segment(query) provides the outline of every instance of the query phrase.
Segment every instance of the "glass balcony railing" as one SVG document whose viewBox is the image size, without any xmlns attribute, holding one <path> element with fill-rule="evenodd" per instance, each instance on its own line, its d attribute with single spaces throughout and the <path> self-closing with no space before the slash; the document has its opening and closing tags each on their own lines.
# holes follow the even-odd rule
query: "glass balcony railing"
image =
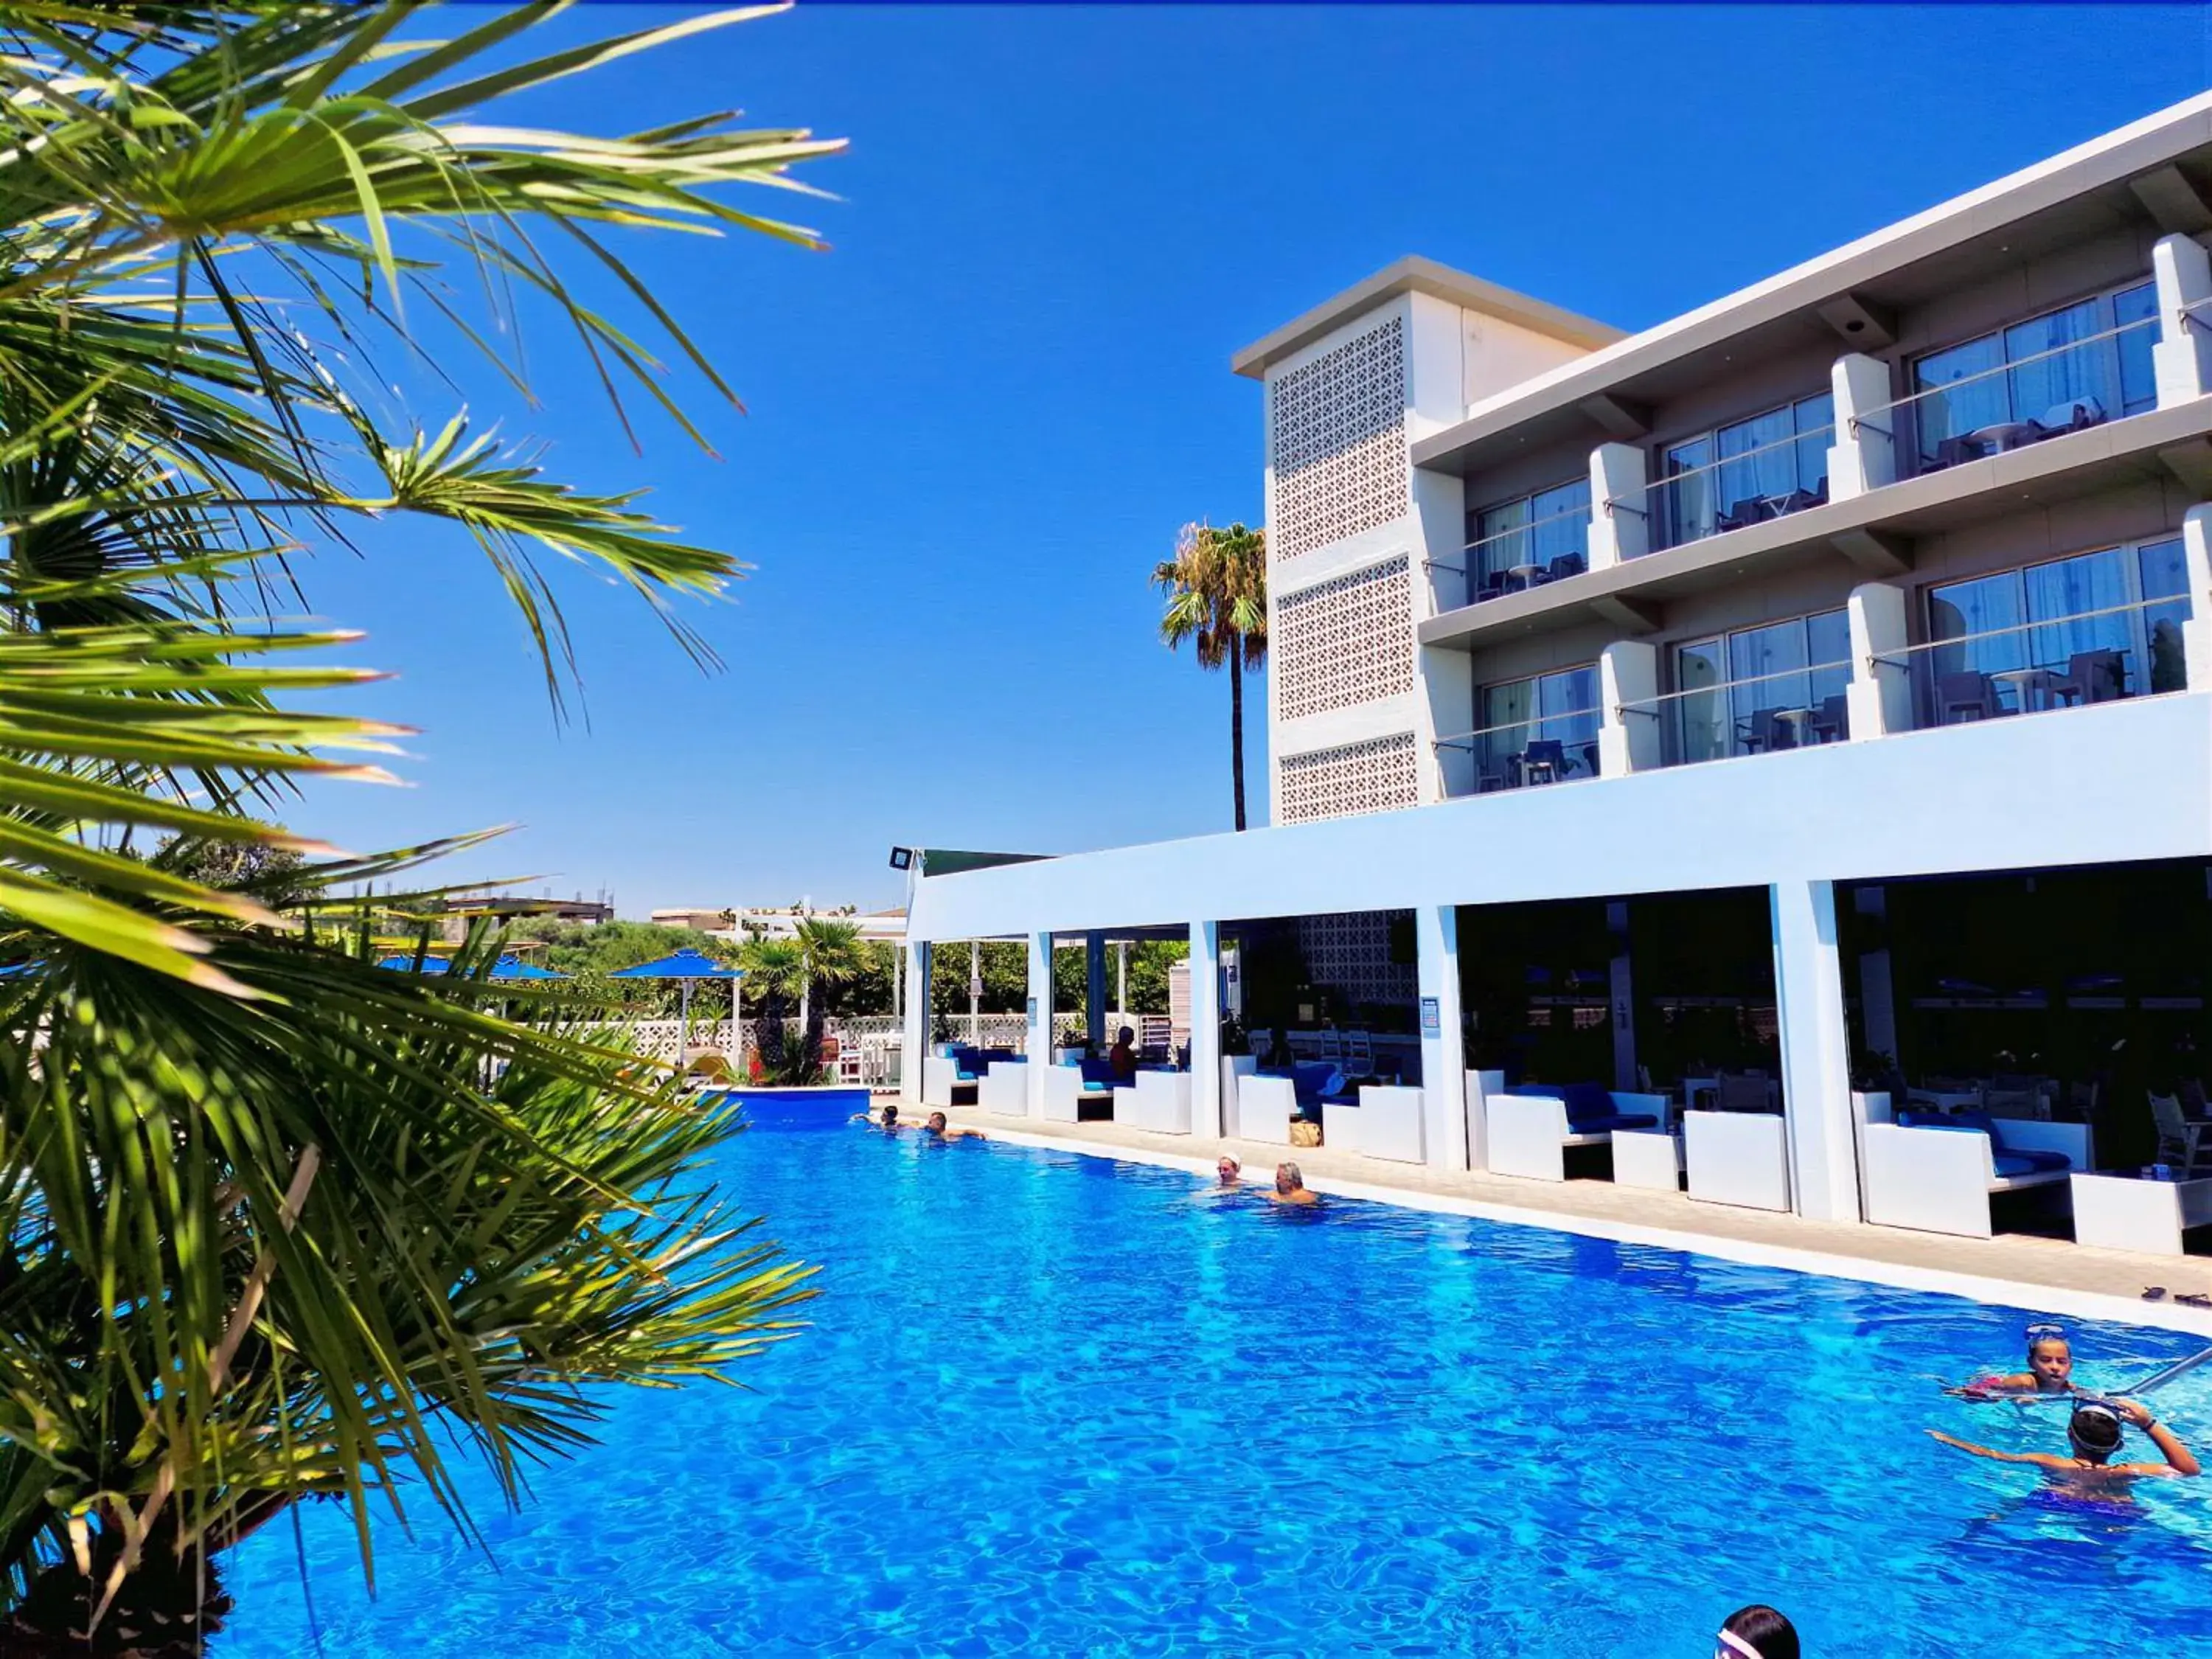
<svg viewBox="0 0 2212 1659">
<path fill-rule="evenodd" d="M 1851 665 L 1838 659 L 1692 685 L 1622 704 L 1625 720 L 1655 720 L 1662 722 L 1663 764 L 1674 765 L 1774 752 L 1848 740 L 1850 735 L 1847 693 Z"/>
<path fill-rule="evenodd" d="M 1474 793 L 1489 793 L 1595 777 L 1599 774 L 1598 744 L 1600 710 L 1593 708 L 1534 716 L 1437 739 L 1437 750 L 1472 755 L 1474 762 Z M 1462 787 L 1451 790 L 1455 796 L 1469 793 Z"/>
<path fill-rule="evenodd" d="M 2154 403 L 2154 390 L 2148 385 L 2149 349 L 2160 324 L 2150 314 L 2044 349 L 2013 356 L 2004 344 L 2012 330 L 1921 360 L 1913 371 L 1920 386 L 1909 395 L 1853 416 L 1850 429 L 1869 428 L 1893 440 L 1901 472 L 1930 472 L 2087 428 Z"/>
<path fill-rule="evenodd" d="M 1462 576 L 1467 585 L 1466 604 L 1480 603 L 1584 573 L 1588 568 L 1587 544 L 1592 514 L 1587 504 L 1492 533 L 1464 545 L 1459 564 L 1427 561 L 1429 569 L 1449 569 Z"/>
<path fill-rule="evenodd" d="M 2107 702 L 2188 689 L 2181 629 L 2190 610 L 2185 598 L 2143 599 L 1950 634 L 1872 659 L 1877 672 L 1905 674 L 1911 681 L 1916 727 L 1923 729 Z"/>
<path fill-rule="evenodd" d="M 1828 501 L 1827 455 L 1836 428 L 1829 421 L 1688 465 L 1668 458 L 1666 474 L 1627 499 L 1611 499 L 1604 504 L 1608 514 L 1630 513 L 1644 519 L 1650 550 L 1680 545 L 1799 512 Z M 1711 447 L 1710 441 L 1686 447 L 1693 453 Z"/>
</svg>

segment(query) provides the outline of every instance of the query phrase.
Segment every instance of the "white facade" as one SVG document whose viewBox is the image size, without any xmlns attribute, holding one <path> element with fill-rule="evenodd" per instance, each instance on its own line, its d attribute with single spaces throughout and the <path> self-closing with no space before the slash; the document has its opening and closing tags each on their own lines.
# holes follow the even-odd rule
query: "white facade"
<svg viewBox="0 0 2212 1659">
<path fill-rule="evenodd" d="M 898 909 L 866 913 L 846 910 L 820 911 L 789 907 L 737 907 L 731 908 L 664 908 L 653 910 L 649 919 L 655 925 L 697 930 L 737 944 L 749 938 L 794 938 L 799 921 L 815 919 L 848 923 L 857 927 L 863 940 L 898 944 L 905 939 L 906 912 Z"/>
<path fill-rule="evenodd" d="M 1237 920 L 1409 913 L 1421 1019 L 1417 1115 L 1389 1143 L 1445 1168 L 1485 1167 L 1482 1099 L 1468 1088 L 1461 1015 L 1464 908 L 1763 888 L 1769 900 L 1781 1095 L 1786 1182 L 1760 1181 L 1808 1217 L 1862 1219 L 1867 1099 L 1855 1097 L 1845 1006 L 1862 970 L 1839 950 L 1838 885 L 2212 859 L 2212 95 L 2192 100 L 1633 337 L 1419 260 L 1402 261 L 1239 355 L 1237 368 L 1264 382 L 1273 656 L 1269 708 L 1273 828 L 922 878 L 908 944 L 1019 936 L 1043 963 L 1054 936 L 1187 930 L 1199 967 L 1216 962 Z M 1572 552 L 1544 562 L 1529 529 L 1479 535 L 1479 520 L 1581 489 L 1586 522 L 1557 513 Z M 1200 1133 L 1224 1121 L 1218 1038 L 1194 1018 L 1192 1116 Z M 1539 690 L 1571 684 L 1589 701 L 1547 728 Z M 1759 669 L 1796 628 L 1796 666 Z M 1723 1121 L 1700 1128 L 1713 1147 L 1750 1134 Z M 1031 1060 L 1030 1110 L 1042 1113 L 1042 1067 Z"/>
</svg>

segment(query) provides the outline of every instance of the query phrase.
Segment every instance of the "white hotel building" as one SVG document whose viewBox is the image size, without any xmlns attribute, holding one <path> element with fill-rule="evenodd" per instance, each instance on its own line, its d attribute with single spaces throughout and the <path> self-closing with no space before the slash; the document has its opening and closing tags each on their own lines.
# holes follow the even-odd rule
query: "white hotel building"
<svg viewBox="0 0 2212 1659">
<path fill-rule="evenodd" d="M 1187 932 L 1194 958 L 1188 1119 L 1198 1135 L 1273 1133 L 1218 1052 L 1224 950 L 1245 941 L 1247 1014 L 1255 1024 L 1402 1019 L 1403 1087 L 1328 1109 L 1328 1139 L 1382 1156 L 1526 1173 L 1528 1121 L 1500 1105 L 1500 1073 L 1669 1098 L 1659 1116 L 1675 1123 L 1694 1073 L 1765 1073 L 1776 1113 L 1736 1112 L 1779 1165 L 1751 1197 L 1821 1219 L 1893 1219 L 1958 1209 L 1954 1193 L 1891 1193 L 1855 1082 L 1878 1073 L 1929 1094 L 2030 1091 L 2020 1122 L 2080 1122 L 2100 1145 L 2065 1141 L 2077 1165 L 2151 1157 L 2149 1093 L 2205 1048 L 2203 976 L 2212 952 L 2212 107 L 2197 98 L 1636 335 L 1619 331 L 1419 258 L 1404 258 L 1246 349 L 1233 367 L 1264 386 L 1271 599 L 1270 828 L 930 875 L 914 884 L 905 1052 L 926 1046 L 929 950 L 976 938 L 1026 940 L 1036 995 L 1025 1068 L 992 1103 L 1042 1118 L 1052 1103 L 1049 954 L 1070 943 L 1101 941 Z M 1253 940 L 1296 941 L 1295 989 L 1259 1007 Z M 1710 1196 L 1729 1188 L 1729 1125 L 1705 1125 Z M 1694 1197 L 1701 1130 L 1686 1138 Z"/>
</svg>

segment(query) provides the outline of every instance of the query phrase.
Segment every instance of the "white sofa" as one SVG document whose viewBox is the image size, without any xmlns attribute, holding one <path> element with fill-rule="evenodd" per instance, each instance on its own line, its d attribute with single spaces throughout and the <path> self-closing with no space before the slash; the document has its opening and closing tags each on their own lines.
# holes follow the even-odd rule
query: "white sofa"
<svg viewBox="0 0 2212 1659">
<path fill-rule="evenodd" d="M 1482 1171 L 1489 1168 L 1487 1118 L 1487 1100 L 1504 1090 L 1504 1078 L 1502 1070 L 1469 1071 L 1466 1073 L 1466 1112 L 1469 1169 Z"/>
<path fill-rule="evenodd" d="M 1609 1145 L 1611 1130 L 1577 1132 L 1570 1125 L 1565 1101 L 1557 1096 L 1508 1094 L 1485 1088 L 1488 1167 L 1493 1173 L 1560 1182 L 1565 1178 L 1565 1153 L 1570 1148 Z M 1665 1097 L 1609 1091 L 1615 1113 L 1649 1115 L 1664 1129 L 1671 1103 Z"/>
<path fill-rule="evenodd" d="M 1087 1084 L 1078 1064 L 1050 1066 L 1043 1073 L 1043 1116 L 1048 1121 L 1073 1123 L 1082 1121 L 1079 1108 L 1084 1103 L 1104 1103 L 1111 1110 L 1114 1091 L 1110 1085 Z"/>
<path fill-rule="evenodd" d="M 1356 1151 L 1370 1158 L 1417 1164 L 1425 1161 L 1424 1091 L 1419 1087 L 1370 1085 L 1360 1087 L 1358 1108 L 1350 1110 L 1337 1103 L 1324 1108 L 1324 1141 L 1330 1148 Z M 1340 1133 L 1340 1123 L 1348 1123 L 1353 1130 L 1350 1136 Z"/>
<path fill-rule="evenodd" d="M 1025 1060 L 995 1060 L 990 1063 L 985 1075 L 977 1081 L 977 1104 L 982 1110 L 1005 1116 L 1028 1116 L 1028 1065 Z"/>
<path fill-rule="evenodd" d="M 1130 1085 L 1118 1086 L 1114 1090 L 1115 1121 L 1152 1132 L 1188 1135 L 1192 1131 L 1191 1079 L 1188 1072 L 1139 1071 Z"/>
<path fill-rule="evenodd" d="M 1289 1078 L 1245 1074 L 1237 1079 L 1238 1102 L 1237 1138 L 1248 1141 L 1279 1146 L 1289 1145 L 1289 1123 L 1297 1109 L 1294 1087 Z"/>
<path fill-rule="evenodd" d="M 1690 1197 L 1702 1201 L 1780 1212 L 1791 1209 L 1786 1118 L 1780 1113 L 1686 1111 L 1683 1115 L 1685 1160 Z"/>
<path fill-rule="evenodd" d="M 1668 1129 L 1620 1130 L 1613 1133 L 1613 1182 L 1618 1185 L 1674 1193 L 1680 1192 L 1682 1170 L 1682 1144 Z"/>
<path fill-rule="evenodd" d="M 950 1108 L 959 1103 L 956 1099 L 956 1091 L 973 1089 L 978 1085 L 959 1079 L 957 1061 L 949 1057 L 929 1055 L 922 1060 L 921 1103 L 927 1108 Z"/>
<path fill-rule="evenodd" d="M 1991 1199 L 1997 1194 L 2046 1188 L 2054 1204 L 2070 1206 L 2070 1175 L 2094 1168 L 2094 1150 L 2088 1125 L 2008 1119 L 1996 1121 L 2008 1149 L 2059 1152 L 2068 1157 L 2068 1167 L 2007 1177 L 1997 1176 L 1990 1137 L 1978 1130 L 1904 1127 L 1891 1121 L 1869 1121 L 1863 1129 L 1864 1199 L 1867 1221 L 1878 1224 L 1965 1237 L 1988 1237 L 1994 1232 Z"/>
<path fill-rule="evenodd" d="M 1240 1129 L 1241 1083 L 1243 1079 L 1256 1072 L 1258 1062 L 1256 1056 L 1249 1054 L 1242 1055 L 1224 1055 L 1221 1060 L 1221 1096 L 1224 1139 L 1239 1138 Z"/>
</svg>

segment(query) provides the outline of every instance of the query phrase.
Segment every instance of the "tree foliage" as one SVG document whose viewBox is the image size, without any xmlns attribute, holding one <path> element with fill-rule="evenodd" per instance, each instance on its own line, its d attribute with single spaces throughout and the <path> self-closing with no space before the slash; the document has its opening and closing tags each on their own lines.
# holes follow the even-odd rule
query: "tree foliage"
<svg viewBox="0 0 2212 1659">
<path fill-rule="evenodd" d="M 465 411 L 392 416 L 393 362 L 460 374 L 464 353 L 527 394 L 510 295 L 550 306 L 624 426 L 641 400 L 705 441 L 670 389 L 663 354 L 731 402 L 730 388 L 620 255 L 617 234 L 754 232 L 808 246 L 811 234 L 726 199 L 725 185 L 797 188 L 787 170 L 837 146 L 712 113 L 611 137 L 544 131 L 489 117 L 501 100 L 758 14 L 706 12 L 533 56 L 525 38 L 561 5 L 452 12 L 453 31 L 423 33 L 428 7 L 258 1 L 94 5 L 0 2 L 0 964 L 9 1044 L 0 1060 L 0 1583 L 12 1606 L 12 1651 L 61 1641 L 73 1652 L 178 1636 L 210 1597 L 205 1555 L 312 1494 L 349 1504 L 367 1557 L 370 1499 L 455 1510 L 451 1448 L 485 1457 L 512 1498 L 525 1459 L 570 1448 L 590 1429 L 593 1383 L 714 1375 L 770 1335 L 799 1286 L 690 1171 L 734 1124 L 686 1108 L 582 1007 L 485 981 L 496 939 L 468 940 L 442 980 L 384 971 L 344 889 L 393 879 L 456 842 L 355 860 L 279 828 L 275 811 L 301 777 L 380 779 L 398 730 L 300 702 L 374 677 L 333 659 L 353 636 L 268 619 L 306 608 L 291 557 L 376 519 L 458 531 L 489 559 L 535 639 L 557 714 L 573 684 L 575 650 L 548 569 L 580 562 L 644 600 L 695 657 L 709 655 L 678 607 L 720 592 L 739 567 L 655 519 L 635 490 L 596 495 L 550 476 L 526 442 L 472 429 Z M 580 298 L 577 269 L 619 297 L 612 310 Z M 179 838 L 151 860 L 128 854 L 131 836 Z"/>
</svg>

